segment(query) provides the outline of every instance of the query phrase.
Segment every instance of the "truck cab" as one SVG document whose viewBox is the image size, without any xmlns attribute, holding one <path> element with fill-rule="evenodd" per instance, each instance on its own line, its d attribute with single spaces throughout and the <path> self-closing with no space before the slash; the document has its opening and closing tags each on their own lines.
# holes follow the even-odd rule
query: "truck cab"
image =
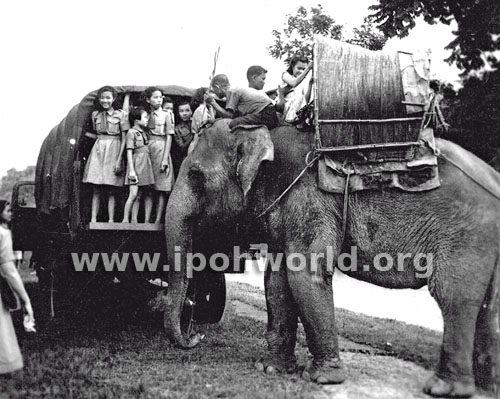
<svg viewBox="0 0 500 399">
<path fill-rule="evenodd" d="M 35 190 L 35 181 L 19 181 L 14 185 L 12 193 L 11 204 L 13 211 L 12 230 L 14 251 L 31 251 L 35 248 L 38 238 L 36 206 L 34 194 Z"/>
</svg>

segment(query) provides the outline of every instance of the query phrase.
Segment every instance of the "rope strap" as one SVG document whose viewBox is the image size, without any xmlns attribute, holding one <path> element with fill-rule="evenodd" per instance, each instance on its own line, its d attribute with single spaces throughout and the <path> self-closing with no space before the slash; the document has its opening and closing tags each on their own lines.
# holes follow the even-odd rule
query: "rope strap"
<svg viewBox="0 0 500 399">
<path fill-rule="evenodd" d="M 345 185 L 344 196 L 343 208 L 342 225 L 342 236 L 341 245 L 343 245 L 345 239 L 347 226 L 348 208 L 349 191 L 349 187 L 351 171 L 348 171 L 347 173 Z"/>
<path fill-rule="evenodd" d="M 259 218 L 263 216 L 275 205 L 282 199 L 299 180 L 304 174 L 307 170 L 309 168 L 319 159 L 320 155 L 318 154 L 314 154 L 312 150 L 306 154 L 306 165 L 302 171 L 299 174 L 292 182 L 274 201 L 261 213 L 256 217 Z M 314 157 L 308 162 L 311 155 Z"/>
</svg>

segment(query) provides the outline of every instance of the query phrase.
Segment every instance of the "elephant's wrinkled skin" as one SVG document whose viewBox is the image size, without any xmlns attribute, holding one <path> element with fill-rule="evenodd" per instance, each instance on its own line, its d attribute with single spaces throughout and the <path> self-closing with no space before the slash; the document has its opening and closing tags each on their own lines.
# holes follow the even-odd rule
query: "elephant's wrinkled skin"
<svg viewBox="0 0 500 399">
<path fill-rule="evenodd" d="M 310 168 L 288 194 L 261 219 L 256 218 L 288 185 L 304 167 L 304 157 L 311 147 L 313 137 L 289 127 L 279 127 L 269 134 L 264 130 L 227 132 L 227 121 L 222 120 L 206 131 L 194 152 L 184 162 L 168 205 L 166 218 L 169 264 L 173 264 L 174 245 L 180 246 L 182 254 L 192 251 L 192 236 L 198 234 L 217 252 L 223 243 L 245 245 L 249 242 L 268 242 L 270 253 L 304 253 L 310 263 L 312 253 L 325 253 L 327 246 L 331 246 L 336 258 L 344 250 L 357 245 L 358 265 L 372 264 L 376 254 L 387 253 L 397 260 L 397 254 L 433 254 L 433 269 L 429 278 L 419 278 L 412 259 L 406 259 L 403 269 L 356 271 L 348 272 L 353 277 L 389 288 L 418 288 L 428 284 L 430 292 L 441 308 L 444 320 L 444 334 L 439 365 L 423 390 L 433 396 L 470 396 L 475 390 L 475 383 L 491 391 L 499 380 L 498 283 L 500 201 L 481 187 L 448 161 L 440 158 L 439 164 L 442 186 L 429 192 L 411 193 L 394 190 L 375 190 L 351 193 L 349 200 L 349 215 L 344 245 L 341 249 L 343 196 L 326 193 L 317 188 L 316 168 Z M 340 360 L 332 294 L 332 271 L 322 265 L 318 271 L 293 271 L 283 265 L 278 271 L 266 271 L 265 280 L 268 317 L 267 338 L 270 356 L 257 365 L 266 372 L 294 370 L 297 321 L 299 316 L 305 328 L 308 346 L 314 359 L 303 374 L 319 383 L 338 383 L 346 377 Z M 183 348 L 197 344 L 198 337 L 188 338 L 181 334 L 179 318 L 187 287 L 186 264 L 181 272 L 170 272 L 165 327 L 170 337 Z M 449 142 L 438 139 L 438 147 L 450 157 L 484 175 L 492 192 L 500 192 L 500 175 L 472 154 Z M 249 234 L 242 234 L 241 226 L 236 230 L 236 220 L 245 225 Z"/>
</svg>

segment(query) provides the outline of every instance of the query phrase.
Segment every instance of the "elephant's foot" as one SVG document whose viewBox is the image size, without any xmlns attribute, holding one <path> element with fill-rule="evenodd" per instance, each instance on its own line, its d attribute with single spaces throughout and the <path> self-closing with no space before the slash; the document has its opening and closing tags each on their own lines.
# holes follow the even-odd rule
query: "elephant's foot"
<svg viewBox="0 0 500 399">
<path fill-rule="evenodd" d="M 475 392 L 475 386 L 473 381 L 445 381 L 434 374 L 426 383 L 424 387 L 423 392 L 427 394 L 434 397 L 444 397 L 463 398 L 467 398 L 473 396 Z"/>
<path fill-rule="evenodd" d="M 474 369 L 475 381 L 477 389 L 487 394 L 494 396 L 500 387 L 500 372 L 499 374 L 500 361 L 492 359 L 498 359 L 499 355 L 491 353 L 495 349 L 496 351 L 498 346 L 493 346 L 488 349 L 489 353 L 485 351 L 478 355 L 475 352 L 474 361 Z"/>
<path fill-rule="evenodd" d="M 279 373 L 294 373 L 297 369 L 296 359 L 295 356 L 291 356 L 275 355 L 277 356 L 268 357 L 260 359 L 255 362 L 255 366 L 258 371 L 265 372 L 266 374 L 273 375 Z"/>
<path fill-rule="evenodd" d="M 340 358 L 336 357 L 335 358 L 320 360 L 314 360 L 308 364 L 302 374 L 304 379 L 315 382 L 319 384 L 339 384 L 345 381 L 347 377 L 347 373 Z"/>
</svg>

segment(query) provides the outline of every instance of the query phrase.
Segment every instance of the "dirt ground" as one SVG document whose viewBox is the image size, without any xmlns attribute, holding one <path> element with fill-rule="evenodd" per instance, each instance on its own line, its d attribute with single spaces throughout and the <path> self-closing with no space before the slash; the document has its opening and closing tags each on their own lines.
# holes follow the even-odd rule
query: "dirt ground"
<svg viewBox="0 0 500 399">
<path fill-rule="evenodd" d="M 341 385 L 327 386 L 322 387 L 322 393 L 310 393 L 307 397 L 312 399 L 321 398 L 337 399 L 352 398 L 366 399 L 371 398 L 397 399 L 429 398 L 421 392 L 425 380 L 431 376 L 432 372 L 411 362 L 377 354 L 375 349 L 369 346 L 357 344 L 341 337 L 340 344 L 342 352 L 342 358 L 348 370 L 348 380 Z M 266 323 L 267 316 L 265 312 L 253 306 L 237 300 L 231 300 L 230 305 L 234 312 L 240 316 L 252 318 Z"/>
<path fill-rule="evenodd" d="M 422 389 L 427 379 L 431 377 L 433 372 L 413 362 L 386 355 L 385 351 L 381 351 L 369 345 L 359 344 L 340 336 L 339 344 L 341 349 L 341 356 L 348 371 L 348 378 L 343 384 L 326 386 L 321 387 L 321 391 L 308 393 L 304 398 L 319 399 L 345 399 L 349 398 L 364 399 L 378 398 L 389 399 L 399 399 L 428 398 L 430 397 L 422 393 Z M 228 306 L 239 316 L 255 319 L 264 323 L 268 320 L 266 312 L 259 307 L 231 296 Z M 257 301 L 259 294 L 253 290 L 250 294 Z M 475 395 L 475 399 L 486 398 L 481 395 Z M 230 290 L 235 288 L 231 284 L 230 282 Z"/>
</svg>

